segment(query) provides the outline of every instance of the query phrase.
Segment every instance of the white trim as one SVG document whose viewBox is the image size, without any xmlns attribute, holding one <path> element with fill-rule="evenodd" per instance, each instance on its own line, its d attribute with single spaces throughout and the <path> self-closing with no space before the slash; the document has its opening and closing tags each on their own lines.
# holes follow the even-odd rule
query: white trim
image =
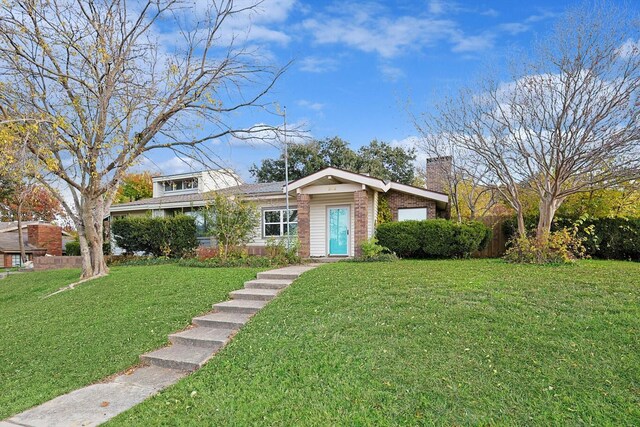
<svg viewBox="0 0 640 427">
<path fill-rule="evenodd" d="M 369 187 L 377 191 L 386 193 L 390 190 L 394 190 L 445 203 L 449 202 L 448 195 L 432 191 L 395 182 L 385 182 L 379 179 L 347 171 L 331 167 L 329 167 L 297 180 L 289 184 L 289 191 L 290 195 L 294 191 L 297 193 L 316 194 L 320 194 L 322 190 L 316 190 L 309 188 L 303 188 L 310 185 L 314 182 L 323 178 L 336 178 L 352 182 L 361 185 L 363 189 Z M 337 183 L 334 185 L 326 185 L 318 186 L 322 188 L 343 186 L 349 184 L 341 184 Z M 283 193 L 287 191 L 283 188 Z"/>
<path fill-rule="evenodd" d="M 443 202 L 448 203 L 448 196 L 444 194 L 435 192 L 425 189 L 423 189 L 395 182 L 390 182 L 390 189 L 406 193 L 411 194 L 430 199 Z"/>
<path fill-rule="evenodd" d="M 340 256 L 349 257 L 351 253 L 351 234 L 352 236 L 351 223 L 352 218 L 351 215 L 351 205 L 329 205 L 325 206 L 326 224 L 326 231 L 325 229 L 326 236 L 325 243 L 326 247 L 325 252 L 328 256 Z M 347 249 L 346 254 L 330 254 L 330 238 L 331 237 L 330 228 L 331 223 L 330 220 L 330 209 L 347 209 L 348 214 L 347 225 Z"/>
<path fill-rule="evenodd" d="M 360 190 L 361 188 L 360 184 L 331 184 L 327 185 L 318 185 L 310 186 L 303 188 L 299 189 L 301 194 L 324 194 L 347 193 L 351 193 Z"/>
<path fill-rule="evenodd" d="M 339 169 L 331 167 L 329 167 L 297 180 L 289 184 L 289 192 L 293 191 L 299 188 L 304 187 L 322 178 L 336 178 L 366 185 L 379 191 L 387 191 L 388 184 L 379 179 Z M 284 193 L 286 190 L 282 189 Z"/>
</svg>

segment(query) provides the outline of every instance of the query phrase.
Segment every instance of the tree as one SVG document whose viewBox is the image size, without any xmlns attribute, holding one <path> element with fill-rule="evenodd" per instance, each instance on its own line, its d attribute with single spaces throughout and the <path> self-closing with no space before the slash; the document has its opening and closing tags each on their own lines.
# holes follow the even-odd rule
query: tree
<svg viewBox="0 0 640 427">
<path fill-rule="evenodd" d="M 204 213 L 206 217 L 207 230 L 211 236 L 218 244 L 220 256 L 225 260 L 232 250 L 251 241 L 254 232 L 260 223 L 259 213 L 256 207 L 252 204 L 239 198 L 234 198 L 219 194 L 215 194 L 208 203 Z"/>
<path fill-rule="evenodd" d="M 26 221 L 35 221 L 52 222 L 55 220 L 64 220 L 65 213 L 59 200 L 45 187 L 34 182 L 32 185 L 22 185 L 22 195 L 17 198 L 15 193 L 0 196 L 0 219 L 4 221 L 15 221 L 19 218 Z"/>
<path fill-rule="evenodd" d="M 546 241 L 556 211 L 567 198 L 575 194 L 612 187 L 638 177 L 640 173 L 640 110 L 637 104 L 640 94 L 640 51 L 636 42 L 640 37 L 637 17 L 624 10 L 603 3 L 570 9 L 557 23 L 553 32 L 533 49 L 533 57 L 519 56 L 516 61 L 523 66 L 512 67 L 509 83 L 499 83 L 497 79 L 485 79 L 478 88 L 464 88 L 458 96 L 448 98 L 438 106 L 433 125 L 452 145 L 478 154 L 489 173 L 483 180 L 498 190 L 517 212 L 519 234 L 526 234 L 523 218 L 522 189 L 534 191 L 538 201 L 539 220 L 535 237 L 541 241 Z"/>
<path fill-rule="evenodd" d="M 338 137 L 334 137 L 300 144 L 290 144 L 288 149 L 289 157 L 289 180 L 296 180 L 327 167 L 334 167 L 360 173 L 368 173 L 377 178 L 391 180 L 407 184 L 413 184 L 415 176 L 413 162 L 416 156 L 414 150 L 400 147 L 394 147 L 387 143 L 374 140 L 368 145 L 361 147 L 356 153 L 352 150 L 347 142 Z M 251 174 L 260 182 L 285 181 L 285 170 L 284 153 L 276 159 L 266 159 L 262 161 L 260 166 L 254 164 L 250 169 Z"/>
<path fill-rule="evenodd" d="M 373 139 L 368 146 L 363 146 L 358 150 L 356 163 L 358 171 L 362 173 L 368 173 L 381 179 L 389 180 L 406 184 L 412 184 L 415 177 L 415 173 L 414 162 L 416 158 L 415 149 L 412 148 L 394 147 L 387 143 Z"/>
<path fill-rule="evenodd" d="M 124 175 L 115 196 L 114 203 L 124 203 L 152 197 L 153 195 L 153 176 L 149 171 L 138 173 L 131 173 Z"/>
<path fill-rule="evenodd" d="M 241 129 L 231 126 L 229 115 L 263 107 L 261 101 L 284 70 L 271 68 L 260 63 L 260 52 L 244 48 L 228 23 L 241 14 L 255 13 L 256 4 L 240 4 L 230 0 L 213 0 L 198 3 L 197 20 L 192 8 L 178 1 L 148 0 L 131 4 L 123 0 L 7 0 L 0 5 L 0 65 L 3 75 L 0 103 L 3 119 L 39 124 L 37 138 L 25 139 L 29 150 L 37 159 L 40 167 L 39 181 L 53 190 L 77 228 L 83 261 L 82 279 L 106 275 L 108 271 L 103 254 L 103 223 L 125 174 L 141 155 L 155 149 L 169 149 L 182 156 L 192 156 L 203 162 L 216 164 L 211 142 L 230 135 L 246 138 L 255 133 L 264 132 L 264 125 Z M 66 186 L 70 197 L 63 197 L 60 186 Z M 171 31 L 170 37 L 159 36 Z"/>
</svg>

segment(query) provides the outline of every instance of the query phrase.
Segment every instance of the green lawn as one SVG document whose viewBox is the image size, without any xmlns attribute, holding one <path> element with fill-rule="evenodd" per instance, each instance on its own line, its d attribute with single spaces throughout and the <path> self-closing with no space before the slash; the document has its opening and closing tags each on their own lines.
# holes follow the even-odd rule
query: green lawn
<svg viewBox="0 0 640 427">
<path fill-rule="evenodd" d="M 229 291 L 240 288 L 245 281 L 255 277 L 256 269 L 211 269 L 178 267 L 173 264 L 149 267 L 116 267 L 108 277 L 81 284 L 75 289 L 44 299 L 40 297 L 77 280 L 79 275 L 78 270 L 64 270 L 13 275 L 0 282 L 0 420 L 59 395 L 101 379 L 138 363 L 140 354 L 163 345 L 167 342 L 167 335 L 188 325 L 193 316 L 210 310 L 212 303 L 225 300 Z"/>
<path fill-rule="evenodd" d="M 306 274 L 249 322 L 227 347 L 198 372 L 113 420 L 112 425 L 405 425 L 428 424 L 461 425 L 574 425 L 579 424 L 640 425 L 640 263 L 585 261 L 569 267 L 515 266 L 496 260 L 463 261 L 406 261 L 395 263 L 342 263 L 327 265 Z"/>
</svg>

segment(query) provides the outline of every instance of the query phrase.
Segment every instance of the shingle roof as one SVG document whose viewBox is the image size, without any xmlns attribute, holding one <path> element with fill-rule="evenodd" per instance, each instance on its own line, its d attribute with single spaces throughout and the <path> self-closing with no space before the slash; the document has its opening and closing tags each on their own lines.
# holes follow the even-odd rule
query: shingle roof
<svg viewBox="0 0 640 427">
<path fill-rule="evenodd" d="M 19 247 L 18 236 L 16 232 L 12 233 L 0 233 L 0 252 L 19 252 Z M 26 238 L 24 247 L 26 252 L 40 251 L 44 251 L 44 248 L 39 248 L 26 242 Z"/>
<path fill-rule="evenodd" d="M 218 190 L 217 192 L 223 194 L 236 195 L 255 196 L 267 194 L 281 194 L 285 181 L 281 182 L 257 183 L 247 184 L 243 184 Z M 151 204 L 186 203 L 199 201 L 203 201 L 205 193 L 192 193 L 188 194 L 182 194 L 172 195 L 143 199 L 132 202 L 117 204 L 112 207 L 130 207 L 143 206 Z"/>
</svg>

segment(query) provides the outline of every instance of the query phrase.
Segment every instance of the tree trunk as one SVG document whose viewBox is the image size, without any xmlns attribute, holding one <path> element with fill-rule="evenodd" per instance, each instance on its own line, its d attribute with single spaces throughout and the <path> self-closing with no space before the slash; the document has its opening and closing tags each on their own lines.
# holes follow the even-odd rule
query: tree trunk
<svg viewBox="0 0 640 427">
<path fill-rule="evenodd" d="M 108 274 L 108 269 L 103 252 L 104 235 L 103 224 L 104 215 L 103 202 L 100 198 L 92 199 L 94 198 L 83 197 L 82 204 L 82 213 L 81 218 L 83 226 L 79 233 L 79 239 L 81 248 L 82 264 L 82 272 L 81 279 L 85 279 L 102 276 Z"/>
<path fill-rule="evenodd" d="M 524 216 L 522 210 L 518 208 L 517 213 L 517 219 L 518 233 L 520 237 L 525 237 L 526 235 L 526 228 L 524 220 Z"/>
<path fill-rule="evenodd" d="M 18 240 L 20 255 L 21 262 L 19 263 L 21 268 L 27 260 L 24 244 L 24 238 L 22 230 L 22 212 L 23 202 L 19 201 L 17 205 L 17 222 Z"/>
<path fill-rule="evenodd" d="M 562 201 L 554 198 L 544 197 L 540 199 L 539 208 L 540 217 L 539 218 L 536 234 L 536 238 L 542 242 L 548 240 L 553 220 L 556 212 Z"/>
</svg>

